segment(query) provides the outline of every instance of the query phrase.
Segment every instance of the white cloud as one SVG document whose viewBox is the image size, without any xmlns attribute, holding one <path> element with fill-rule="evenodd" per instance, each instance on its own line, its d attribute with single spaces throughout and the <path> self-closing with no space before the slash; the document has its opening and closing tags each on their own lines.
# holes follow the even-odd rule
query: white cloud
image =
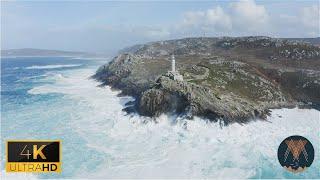
<svg viewBox="0 0 320 180">
<path fill-rule="evenodd" d="M 221 6 L 217 6 L 204 11 L 191 11 L 184 14 L 184 18 L 183 20 L 182 27 L 190 27 L 198 29 L 209 32 L 221 32 L 244 31 L 249 32 L 253 31 L 257 32 L 263 30 L 267 26 L 269 21 L 269 17 L 266 10 L 264 6 L 258 5 L 253 1 L 247 0 L 248 1 L 243 1 L 232 3 L 224 10 Z"/>
<path fill-rule="evenodd" d="M 144 34 L 148 37 L 151 38 L 165 38 L 169 36 L 170 34 L 170 33 L 167 29 L 163 28 L 153 28 L 151 29 L 146 29 Z"/>
<path fill-rule="evenodd" d="M 162 27 L 150 26 L 130 26 L 132 27 L 126 26 L 121 27 L 122 31 L 123 31 L 133 35 L 142 37 L 146 39 L 147 40 L 157 40 L 169 37 L 171 35 L 170 31 L 166 28 Z"/>
<path fill-rule="evenodd" d="M 304 25 L 308 27 L 315 28 L 319 28 L 319 7 L 315 5 L 312 6 L 308 7 L 306 7 L 302 8 L 301 13 L 301 20 Z"/>
<path fill-rule="evenodd" d="M 319 6 L 315 5 L 311 6 L 303 7 L 301 7 L 300 10 L 297 10 L 296 14 L 286 15 L 288 14 L 282 14 L 278 17 L 273 17 L 273 19 L 274 31 L 278 33 L 278 34 L 282 32 L 283 33 L 290 34 L 291 37 L 319 37 L 320 35 Z"/>
<path fill-rule="evenodd" d="M 306 7 L 302 8 L 302 9 L 300 12 L 300 17 L 301 23 L 305 26 L 308 31 L 309 29 L 309 33 L 310 35 L 319 36 L 320 34 L 320 22 L 319 18 L 320 14 L 319 10 L 319 6 L 313 5 L 314 6 Z"/>
<path fill-rule="evenodd" d="M 186 12 L 184 15 L 183 24 L 187 26 L 194 26 L 201 23 L 200 21 L 205 17 L 205 13 L 201 11 L 194 12 L 190 11 L 191 12 Z"/>
<path fill-rule="evenodd" d="M 188 12 L 184 14 L 183 26 L 201 27 L 203 29 L 210 29 L 213 31 L 223 31 L 230 30 L 232 29 L 232 25 L 231 20 L 228 14 L 225 13 L 223 9 L 219 6 L 216 7 L 212 9 L 209 9 L 205 11 Z"/>
<path fill-rule="evenodd" d="M 269 16 L 266 9 L 263 5 L 258 5 L 252 0 L 245 0 L 247 1 L 242 1 L 236 2 L 231 4 L 231 13 L 233 23 L 236 28 L 238 28 L 243 29 L 243 28 L 247 29 L 251 31 L 258 31 L 268 26 L 269 24 Z"/>
<path fill-rule="evenodd" d="M 220 6 L 216 7 L 217 8 L 207 10 L 207 23 L 208 25 L 212 25 L 220 29 L 225 30 L 230 30 L 232 29 L 232 25 L 230 16 L 224 12 L 224 11 Z"/>
<path fill-rule="evenodd" d="M 263 35 L 279 37 L 309 37 L 320 36 L 319 8 L 319 5 L 313 5 L 313 6 L 297 8 L 299 10 L 291 11 L 283 11 L 281 14 L 275 13 L 273 9 L 268 9 L 263 5 L 258 4 L 253 0 L 242 0 L 244 1 L 233 2 L 223 8 L 221 6 L 217 6 L 201 11 L 190 11 L 183 14 L 183 20 L 177 28 L 177 32 L 183 32 L 185 36 L 199 35 L 203 33 L 207 33 L 210 35 L 219 36 L 223 35 L 228 36 L 257 35 Z"/>
</svg>

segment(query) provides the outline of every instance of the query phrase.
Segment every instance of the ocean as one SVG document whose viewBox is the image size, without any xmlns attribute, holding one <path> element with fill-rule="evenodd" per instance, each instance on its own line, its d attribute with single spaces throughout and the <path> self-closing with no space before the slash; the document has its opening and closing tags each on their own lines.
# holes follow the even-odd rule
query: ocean
<svg viewBox="0 0 320 180">
<path fill-rule="evenodd" d="M 2 178 L 150 178 L 316 178 L 320 178 L 320 158 L 319 154 L 320 140 L 320 111 L 313 109 L 280 109 L 272 110 L 271 116 L 265 121 L 256 120 L 244 125 L 232 124 L 226 127 L 222 127 L 217 123 L 211 123 L 204 119 L 196 118 L 191 121 L 172 116 L 162 115 L 156 121 L 137 115 L 127 115 L 122 109 L 127 101 L 134 99 L 130 97 L 117 97 L 118 91 L 113 90 L 109 87 L 98 87 L 99 83 L 89 78 L 98 67 L 107 61 L 66 57 L 19 57 L 14 58 L 1 58 L 1 65 L 1 174 Z M 9 139 L 60 139 L 62 143 L 62 174 L 57 174 L 15 174 L 4 172 L 5 156 L 5 142 Z M 300 135 L 306 137 L 312 143 L 315 150 L 315 156 L 313 164 L 305 172 L 294 174 L 287 171 L 277 161 L 277 150 L 282 140 L 291 135 Z M 187 121 L 187 129 L 183 124 Z"/>
</svg>

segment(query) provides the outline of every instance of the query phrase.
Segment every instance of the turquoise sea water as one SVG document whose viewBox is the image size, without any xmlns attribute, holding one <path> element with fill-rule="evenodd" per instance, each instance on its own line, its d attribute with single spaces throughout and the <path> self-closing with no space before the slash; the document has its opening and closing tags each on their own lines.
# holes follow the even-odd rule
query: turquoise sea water
<svg viewBox="0 0 320 180">
<path fill-rule="evenodd" d="M 150 119 L 136 115 L 127 115 L 121 110 L 125 103 L 132 97 L 117 97 L 118 92 L 112 90 L 108 87 L 101 88 L 97 87 L 98 83 L 89 78 L 103 62 L 99 61 L 57 57 L 30 57 L 26 58 L 5 58 L 1 60 L 1 148 L 4 149 L 4 142 L 8 139 L 61 139 L 63 148 L 62 155 L 62 174 L 18 175 L 4 173 L 5 152 L 1 151 L 2 177 L 56 178 L 200 178 L 320 178 L 319 171 L 320 167 L 319 150 L 320 112 L 313 109 L 282 109 L 273 111 L 267 122 L 255 121 L 245 125 L 233 124 L 227 127 L 220 128 L 219 124 L 209 123 L 197 117 L 194 121 L 188 121 L 187 130 L 183 125 L 186 120 L 164 115 L 156 119 L 157 123 L 153 121 L 144 123 Z M 282 140 L 291 135 L 303 135 L 313 143 L 316 152 L 314 161 L 311 167 L 301 174 L 293 174 L 283 169 L 277 161 L 277 149 Z"/>
</svg>

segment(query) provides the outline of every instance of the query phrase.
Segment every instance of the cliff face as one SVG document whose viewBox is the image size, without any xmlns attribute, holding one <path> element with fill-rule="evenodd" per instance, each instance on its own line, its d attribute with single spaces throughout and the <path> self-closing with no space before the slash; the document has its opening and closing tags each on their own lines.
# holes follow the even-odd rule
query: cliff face
<svg viewBox="0 0 320 180">
<path fill-rule="evenodd" d="M 163 113 L 178 113 L 192 119 L 194 115 L 206 117 L 214 121 L 220 120 L 227 124 L 233 122 L 245 122 L 256 117 L 264 118 L 268 113 L 267 109 L 294 105 L 298 102 L 320 104 L 320 75 L 319 71 L 320 63 L 320 48 L 307 43 L 261 37 L 247 37 L 243 38 L 191 38 L 150 43 L 145 45 L 134 46 L 123 51 L 109 63 L 99 68 L 94 77 L 105 85 L 110 85 L 115 88 L 121 89 L 123 94 L 136 96 L 135 110 L 142 115 L 151 116 L 157 116 Z M 170 56 L 173 52 L 176 56 L 177 70 L 183 75 L 184 81 L 174 80 L 166 74 L 170 67 Z M 126 108 L 131 110 L 134 108 Z"/>
</svg>

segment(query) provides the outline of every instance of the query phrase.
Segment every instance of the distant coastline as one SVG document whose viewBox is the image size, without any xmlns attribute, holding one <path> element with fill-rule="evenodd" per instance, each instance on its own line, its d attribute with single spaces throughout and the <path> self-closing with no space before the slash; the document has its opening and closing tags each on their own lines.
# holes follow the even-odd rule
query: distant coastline
<svg viewBox="0 0 320 180">
<path fill-rule="evenodd" d="M 91 53 L 84 52 L 64 51 L 58 50 L 38 49 L 28 48 L 24 48 L 22 49 L 15 49 L 1 50 L 1 57 L 4 58 L 10 58 L 29 57 L 68 57 L 72 58 L 91 59 L 105 59 L 109 56 L 103 54 Z"/>
</svg>

